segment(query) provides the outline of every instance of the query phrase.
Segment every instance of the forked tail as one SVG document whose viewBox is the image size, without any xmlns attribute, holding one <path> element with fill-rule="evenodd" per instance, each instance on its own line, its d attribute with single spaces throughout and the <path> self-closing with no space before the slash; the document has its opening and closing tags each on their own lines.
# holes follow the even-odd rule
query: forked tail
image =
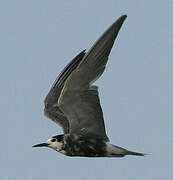
<svg viewBox="0 0 173 180">
<path fill-rule="evenodd" d="M 137 152 L 130 151 L 121 147 L 115 145 L 109 144 L 111 143 L 106 143 L 107 147 L 106 145 L 107 149 L 106 147 L 107 153 L 107 157 L 123 157 L 127 155 L 144 156 L 148 154 L 146 154 Z"/>
<path fill-rule="evenodd" d="M 127 151 L 126 154 L 127 155 L 132 155 L 139 156 L 143 156 L 147 155 L 147 154 L 135 152 L 131 151 Z"/>
</svg>

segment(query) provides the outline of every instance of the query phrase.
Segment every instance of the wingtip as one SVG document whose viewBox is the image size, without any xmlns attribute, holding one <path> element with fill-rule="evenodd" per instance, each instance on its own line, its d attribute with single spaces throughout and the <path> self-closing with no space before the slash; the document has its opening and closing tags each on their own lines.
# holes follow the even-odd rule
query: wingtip
<svg viewBox="0 0 173 180">
<path fill-rule="evenodd" d="M 127 18 L 127 15 L 125 14 L 120 17 Z"/>
<path fill-rule="evenodd" d="M 127 17 L 127 15 L 123 15 L 119 17 L 119 21 L 120 20 L 124 21 Z"/>
<path fill-rule="evenodd" d="M 106 32 L 111 31 L 109 30 L 113 28 L 115 30 L 116 27 L 117 34 L 116 32 L 117 35 L 122 25 L 127 17 L 127 15 L 123 15 L 121 16 L 117 19 L 116 20 L 107 30 Z"/>
</svg>

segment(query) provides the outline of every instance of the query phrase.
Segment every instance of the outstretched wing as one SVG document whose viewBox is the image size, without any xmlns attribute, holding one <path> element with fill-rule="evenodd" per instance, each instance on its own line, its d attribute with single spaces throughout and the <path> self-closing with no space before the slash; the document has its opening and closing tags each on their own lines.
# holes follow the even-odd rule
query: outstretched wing
<svg viewBox="0 0 173 180">
<path fill-rule="evenodd" d="M 44 112 L 46 116 L 62 127 L 64 133 L 68 133 L 69 129 L 69 123 L 63 112 L 60 109 L 57 104 L 57 102 L 63 87 L 66 80 L 69 76 L 76 68 L 81 61 L 85 54 L 85 50 L 84 50 L 75 57 L 64 69 L 57 78 L 54 83 L 45 99 L 44 104 L 45 102 L 45 107 Z"/>
<path fill-rule="evenodd" d="M 126 15 L 120 17 L 117 21 L 112 24 L 104 34 L 100 37 L 89 51 L 84 57 L 75 70 L 71 74 L 67 79 L 65 83 L 59 99 L 58 98 L 58 103 L 61 110 L 62 110 L 69 121 L 70 128 L 69 133 L 75 133 L 80 134 L 84 136 L 93 136 L 93 135 L 106 141 L 108 141 L 108 138 L 106 134 L 105 129 L 102 110 L 100 104 L 97 87 L 91 86 L 94 81 L 102 74 L 104 70 L 111 50 L 115 40 L 121 27 L 123 23 L 126 18 Z"/>
</svg>

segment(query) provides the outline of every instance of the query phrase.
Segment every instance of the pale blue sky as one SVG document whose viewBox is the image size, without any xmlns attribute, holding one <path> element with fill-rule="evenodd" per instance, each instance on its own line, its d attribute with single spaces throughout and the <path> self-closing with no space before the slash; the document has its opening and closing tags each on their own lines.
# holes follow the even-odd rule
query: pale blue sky
<svg viewBox="0 0 173 180">
<path fill-rule="evenodd" d="M 46 180 L 50 179 L 75 180 L 143 180 L 149 179 L 156 180 L 172 180 L 173 160 L 172 154 L 173 150 L 173 52 L 173 0 L 154 0 L 150 1 L 142 0 L 111 0 L 107 1 L 93 0 L 84 1 L 78 0 L 63 1 L 47 0 L 14 0 L 1 0 L 0 5 L 0 71 L 1 91 L 0 96 L 1 118 L 0 135 L 1 139 L 0 158 L 0 180 Z M 84 158 L 74 158 L 66 157 L 48 148 L 32 149 L 32 144 L 43 142 L 52 136 L 62 132 L 60 128 L 43 115 L 43 101 L 57 75 L 68 62 L 83 49 L 89 49 L 98 37 L 122 14 L 127 14 L 128 16 L 120 32 L 116 42 L 112 50 L 106 70 L 102 77 L 96 83 L 99 87 L 102 106 L 103 107 L 107 133 L 112 143 L 134 151 L 150 153 L 150 156 L 143 157 L 107 158 L 92 159 Z"/>
</svg>

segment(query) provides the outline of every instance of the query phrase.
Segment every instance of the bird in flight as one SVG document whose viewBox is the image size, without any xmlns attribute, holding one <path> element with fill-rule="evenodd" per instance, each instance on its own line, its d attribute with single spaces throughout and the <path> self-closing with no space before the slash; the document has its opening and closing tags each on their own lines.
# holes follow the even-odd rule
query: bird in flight
<svg viewBox="0 0 173 180">
<path fill-rule="evenodd" d="M 144 156 L 144 154 L 127 150 L 127 149 L 111 144 L 107 135 L 106 134 L 102 109 L 100 103 L 98 91 L 98 87 L 92 84 L 103 74 L 111 50 L 115 40 L 122 25 L 127 16 L 123 15 L 111 25 L 95 43 L 88 52 L 83 51 L 76 56 L 64 69 L 57 78 L 54 83 L 44 101 L 45 105 L 44 113 L 49 118 L 62 127 L 64 134 L 53 136 L 44 143 L 35 145 L 32 147 L 49 147 L 65 155 L 70 156 L 93 157 L 123 157 L 126 155 Z"/>
</svg>

